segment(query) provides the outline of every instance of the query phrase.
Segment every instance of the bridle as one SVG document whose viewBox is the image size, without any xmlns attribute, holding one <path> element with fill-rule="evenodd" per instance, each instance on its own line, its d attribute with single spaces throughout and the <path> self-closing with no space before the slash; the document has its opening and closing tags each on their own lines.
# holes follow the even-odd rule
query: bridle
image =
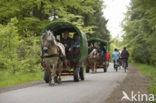
<svg viewBox="0 0 156 103">
<path fill-rule="evenodd" d="M 41 58 L 50 58 L 57 57 L 61 58 L 61 53 L 62 55 L 61 49 L 57 46 L 56 45 L 57 50 L 57 54 L 53 54 L 46 56 L 44 56 L 44 54 L 46 50 L 47 52 L 52 46 L 53 45 L 49 45 L 48 48 L 47 46 L 45 51 L 44 51 L 44 47 L 42 42 L 41 41 L 42 49 L 42 53 Z M 50 35 L 53 37 L 53 43 L 51 40 L 50 43 L 51 44 L 55 44 L 55 39 L 53 35 Z M 46 33 L 45 35 L 47 35 Z"/>
<path fill-rule="evenodd" d="M 44 52 L 43 47 L 42 45 L 42 53 L 41 58 L 50 58 L 57 57 L 61 58 L 61 51 L 59 47 L 57 46 L 56 45 L 57 49 L 58 54 L 53 54 L 46 56 L 44 56 Z M 50 49 L 50 47 L 47 48 Z"/>
</svg>

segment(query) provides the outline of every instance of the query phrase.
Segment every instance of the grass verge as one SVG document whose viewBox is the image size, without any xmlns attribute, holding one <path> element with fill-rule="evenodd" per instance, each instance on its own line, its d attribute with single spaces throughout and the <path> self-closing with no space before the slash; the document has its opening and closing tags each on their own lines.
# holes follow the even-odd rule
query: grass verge
<svg viewBox="0 0 156 103">
<path fill-rule="evenodd" d="M 5 70 L 1 70 L 0 73 L 0 88 L 4 87 L 11 86 L 24 83 L 26 82 L 30 82 L 38 80 L 42 80 L 43 78 L 43 72 L 39 71 L 41 72 L 33 73 L 19 73 L 13 74 Z"/>
<path fill-rule="evenodd" d="M 138 64 L 137 63 L 133 64 L 133 65 L 137 66 L 142 73 L 144 75 L 150 78 L 151 79 L 150 84 L 150 88 L 149 89 L 150 93 L 154 94 L 155 96 L 156 94 L 156 67 L 154 66 L 149 65 L 145 64 Z"/>
</svg>

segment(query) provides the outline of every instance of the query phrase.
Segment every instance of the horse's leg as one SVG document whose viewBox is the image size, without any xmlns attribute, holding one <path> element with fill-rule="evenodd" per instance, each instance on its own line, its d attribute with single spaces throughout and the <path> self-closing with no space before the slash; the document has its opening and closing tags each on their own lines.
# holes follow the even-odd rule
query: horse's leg
<svg viewBox="0 0 156 103">
<path fill-rule="evenodd" d="M 51 85 L 52 79 L 51 74 L 51 70 L 50 65 L 47 66 L 47 70 L 49 73 L 48 72 L 49 76 L 49 85 Z"/>
<path fill-rule="evenodd" d="M 58 83 L 61 84 L 62 83 L 61 78 L 61 70 L 58 75 Z"/>
<path fill-rule="evenodd" d="M 58 83 L 61 84 L 61 73 L 63 66 L 63 64 L 60 60 L 58 70 Z"/>
<path fill-rule="evenodd" d="M 94 61 L 93 63 L 91 59 L 90 63 L 90 67 L 92 71 L 93 74 L 94 72 Z"/>
<path fill-rule="evenodd" d="M 94 64 L 91 65 L 92 71 L 93 74 L 94 72 Z"/>
<path fill-rule="evenodd" d="M 49 79 L 48 81 L 50 86 L 51 84 L 51 78 L 52 80 L 51 75 L 51 68 L 49 62 L 46 62 L 46 66 L 48 74 L 47 72 L 48 76 L 48 80 Z"/>
<path fill-rule="evenodd" d="M 94 74 L 96 71 L 96 63 L 94 61 Z"/>
<path fill-rule="evenodd" d="M 52 73 L 50 69 L 49 78 L 49 84 L 50 86 L 54 86 L 54 84 L 52 80 L 53 80 L 52 75 Z"/>
<path fill-rule="evenodd" d="M 97 71 L 97 63 L 95 63 L 95 74 Z"/>
<path fill-rule="evenodd" d="M 51 81 L 50 84 L 49 84 L 50 86 L 54 86 L 55 85 L 55 76 L 56 76 L 56 65 L 53 64 L 53 66 L 51 65 L 50 71 L 51 71 L 51 74 L 50 77 L 51 77 Z M 54 67 L 53 66 L 54 66 Z"/>
</svg>

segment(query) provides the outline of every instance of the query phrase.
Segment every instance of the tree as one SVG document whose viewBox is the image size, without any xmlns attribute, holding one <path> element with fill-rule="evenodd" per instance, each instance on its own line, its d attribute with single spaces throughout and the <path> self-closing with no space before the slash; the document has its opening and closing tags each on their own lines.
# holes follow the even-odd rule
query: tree
<svg viewBox="0 0 156 103">
<path fill-rule="evenodd" d="M 92 30 L 94 31 L 93 33 L 88 36 L 90 37 L 97 37 L 101 38 L 105 40 L 108 40 L 108 42 L 110 38 L 110 34 L 106 26 L 106 25 L 108 21 L 109 20 L 106 20 L 103 16 L 103 11 L 102 11 L 104 6 L 104 2 L 101 0 L 94 0 L 95 2 L 95 4 L 91 4 L 95 11 L 93 14 L 85 15 L 84 14 L 85 19 L 84 17 L 84 22 L 86 26 L 90 25 L 94 25 L 96 27 Z"/>
<path fill-rule="evenodd" d="M 156 56 L 156 52 L 154 52 L 156 47 L 155 45 L 153 45 L 155 40 L 156 34 L 156 25 L 153 20 L 156 20 L 156 8 L 155 10 L 156 5 L 156 1 L 150 0 L 132 0 L 131 3 L 131 5 L 128 12 L 127 11 L 126 17 L 124 21 L 123 27 L 125 31 L 125 35 L 123 36 L 124 40 L 124 43 L 122 44 L 127 44 L 124 46 L 128 46 L 130 48 L 132 56 L 132 59 L 137 62 L 151 64 L 156 64 L 156 59 L 154 59 Z"/>
<path fill-rule="evenodd" d="M 100 0 L 1 0 L 0 3 L 0 41 L 0 48 L 1 46 L 0 57 L 5 59 L 1 61 L 0 60 L 0 64 L 1 68 L 6 68 L 11 71 L 16 72 L 35 72 L 41 68 L 40 63 L 40 57 L 39 57 L 41 50 L 40 43 L 40 39 L 41 31 L 45 26 L 53 21 L 60 20 L 62 20 L 70 22 L 74 24 L 80 29 L 88 35 L 93 35 L 93 34 L 98 37 L 102 37 L 107 40 L 109 40 L 109 33 L 106 27 L 107 19 L 106 21 L 104 17 L 102 17 L 102 1 Z M 10 43 L 10 47 L 8 44 L 6 43 Z M 12 52 L 8 54 L 7 52 Z"/>
</svg>

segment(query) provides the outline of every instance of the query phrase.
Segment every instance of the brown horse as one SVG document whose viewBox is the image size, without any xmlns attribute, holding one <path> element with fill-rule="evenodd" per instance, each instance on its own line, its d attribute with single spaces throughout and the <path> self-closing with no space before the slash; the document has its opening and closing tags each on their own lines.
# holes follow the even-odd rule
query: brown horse
<svg viewBox="0 0 156 103">
<path fill-rule="evenodd" d="M 91 69 L 92 69 L 92 73 L 97 72 L 97 67 L 99 56 L 99 55 L 98 51 L 95 47 L 88 56 L 88 63 Z"/>
<path fill-rule="evenodd" d="M 56 40 L 52 32 L 50 30 L 45 32 L 44 32 L 41 38 L 42 44 L 42 56 L 43 60 L 41 61 L 43 61 L 45 65 L 45 69 L 46 68 L 49 75 L 49 85 L 54 86 L 56 82 L 59 83 L 61 83 L 61 71 L 63 67 L 63 62 L 62 58 L 66 57 L 65 56 L 65 46 L 64 48 L 63 44 L 56 42 Z M 55 72 L 58 71 L 58 73 Z"/>
</svg>

